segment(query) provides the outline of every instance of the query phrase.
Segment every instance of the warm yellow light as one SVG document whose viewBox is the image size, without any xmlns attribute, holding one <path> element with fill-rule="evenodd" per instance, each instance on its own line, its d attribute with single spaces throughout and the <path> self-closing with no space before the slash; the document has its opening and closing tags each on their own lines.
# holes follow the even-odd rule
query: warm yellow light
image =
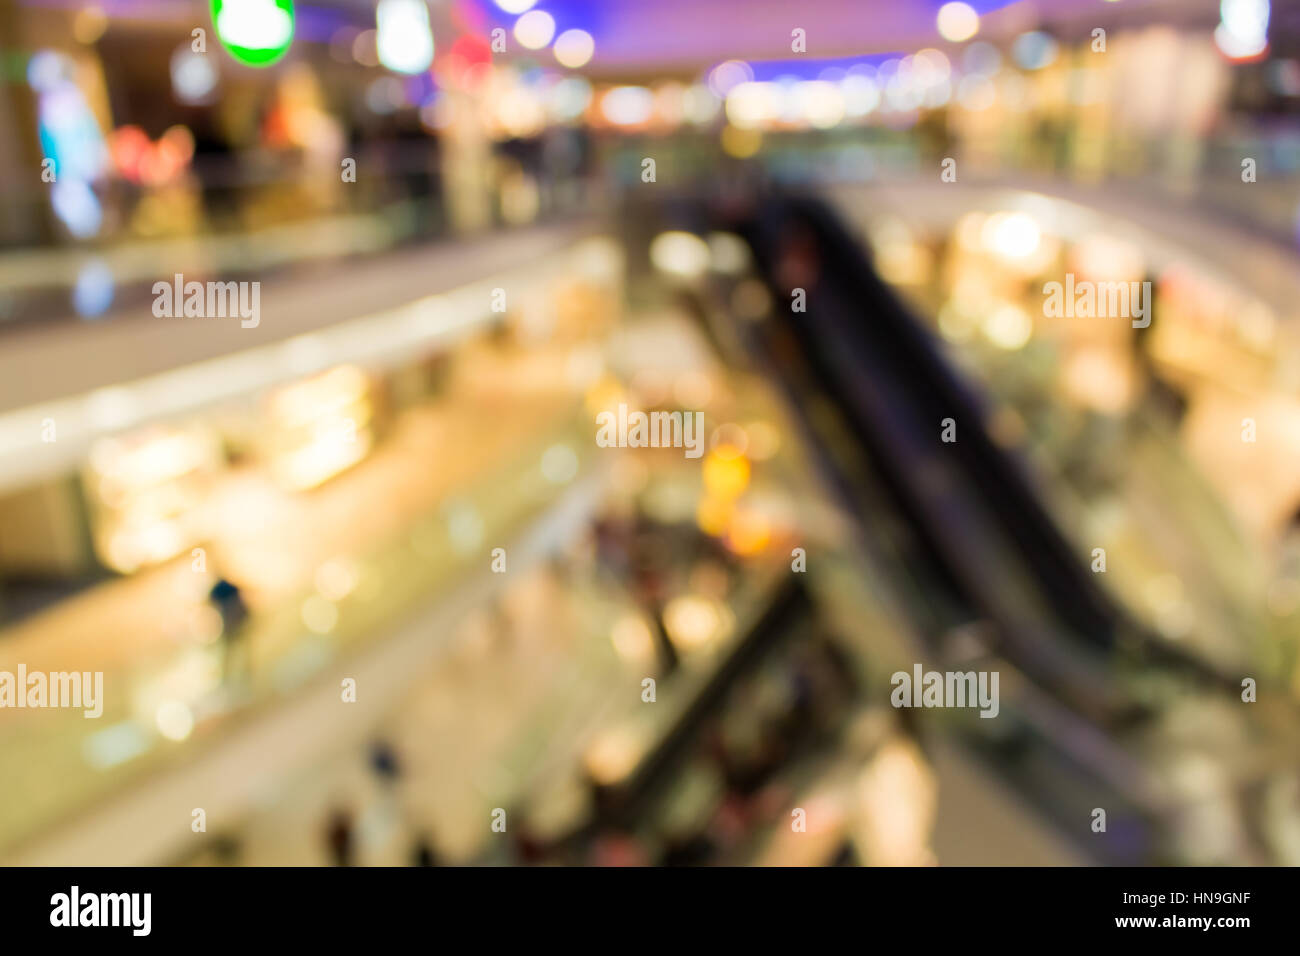
<svg viewBox="0 0 1300 956">
<path fill-rule="evenodd" d="M 709 405 L 713 396 L 713 384 L 706 372 L 696 369 L 691 369 L 683 372 L 674 379 L 672 389 L 674 401 L 688 409 L 701 409 Z M 716 254 L 712 261 L 716 268 Z"/>
<path fill-rule="evenodd" d="M 336 606 L 330 601 L 319 595 L 312 595 L 303 602 L 301 609 L 301 617 L 305 626 L 314 633 L 324 635 L 333 630 L 338 620 L 338 611 Z"/>
<path fill-rule="evenodd" d="M 556 59 L 562 66 L 572 69 L 580 68 L 588 63 L 594 55 L 594 40 L 590 34 L 580 29 L 571 29 L 563 32 L 556 39 L 553 50 Z"/>
<path fill-rule="evenodd" d="M 733 500 L 743 493 L 749 483 L 751 469 L 748 460 L 726 448 L 712 450 L 705 459 L 703 467 L 703 482 L 709 495 L 728 500 Z"/>
<path fill-rule="evenodd" d="M 696 512 L 696 519 L 698 527 L 705 533 L 716 537 L 724 534 L 729 524 L 734 507 L 730 500 L 705 495 L 699 502 Z"/>
<path fill-rule="evenodd" d="M 728 120 L 732 125 L 745 129 L 757 128 L 777 120 L 781 114 L 781 92 L 779 87 L 772 83 L 751 81 L 739 84 L 726 95 L 725 109 Z"/>
<path fill-rule="evenodd" d="M 370 428 L 373 410 L 369 397 L 369 380 L 363 371 L 351 366 L 341 366 L 283 388 L 273 394 L 269 403 L 269 415 L 273 429 L 269 442 L 270 467 L 277 480 L 290 489 L 303 490 L 317 486 L 362 459 L 373 445 L 373 434 Z"/>
<path fill-rule="evenodd" d="M 707 243 L 701 238 L 691 233 L 679 231 L 670 231 L 659 234 L 652 242 L 650 248 L 650 259 L 655 268 L 666 273 L 687 278 L 693 278 L 702 275 L 707 271 L 710 261 L 710 251 Z"/>
<path fill-rule="evenodd" d="M 88 6 L 77 13 L 73 21 L 73 36 L 79 42 L 85 44 L 92 44 L 102 36 L 108 25 L 108 19 L 103 10 L 97 6 Z"/>
<path fill-rule="evenodd" d="M 612 376 L 606 375 L 588 388 L 584 400 L 585 408 L 593 417 L 602 411 L 615 411 L 620 402 L 626 401 L 627 394 L 621 383 Z"/>
<path fill-rule="evenodd" d="M 738 509 L 735 513 L 727 533 L 726 542 L 729 548 L 738 555 L 751 556 L 761 552 L 771 543 L 771 525 L 766 516 L 760 512 L 749 509 Z"/>
<path fill-rule="evenodd" d="M 502 92 L 495 104 L 494 117 L 501 131 L 512 137 L 525 137 L 536 135 L 544 126 L 547 118 L 545 104 L 529 87 L 517 86 Z"/>
<path fill-rule="evenodd" d="M 644 663 L 654 659 L 654 641 L 649 627 L 641 616 L 633 614 L 626 614 L 617 620 L 611 633 L 611 640 L 619 656 L 630 663 Z"/>
<path fill-rule="evenodd" d="M 768 422 L 760 420 L 749 423 L 745 426 L 748 441 L 747 456 L 756 461 L 763 461 L 771 458 L 778 452 L 781 442 L 780 435 L 776 427 Z"/>
<path fill-rule="evenodd" d="M 171 700 L 163 703 L 158 707 L 155 718 L 156 725 L 161 735 L 170 740 L 181 741 L 187 738 L 192 731 L 194 724 L 193 714 L 188 706 L 181 701 Z"/>
<path fill-rule="evenodd" d="M 555 33 L 556 25 L 553 17 L 547 12 L 540 10 L 530 10 L 522 15 L 516 23 L 514 29 L 514 36 L 521 45 L 530 50 L 542 49 L 550 43 Z"/>
<path fill-rule="evenodd" d="M 94 538 L 97 552 L 110 567 L 125 574 L 172 557 L 188 546 L 195 534 L 189 515 L 200 501 L 205 480 L 219 467 L 220 453 L 214 436 L 198 425 L 184 430 L 156 425 L 129 435 L 103 439 L 92 446 L 86 482 L 95 509 Z"/>
<path fill-rule="evenodd" d="M 92 447 L 90 454 L 92 470 L 116 487 L 134 490 L 156 485 L 183 475 L 200 466 L 213 463 L 214 452 L 210 439 L 200 430 L 179 431 L 158 427 L 127 438 L 111 438 L 102 440 Z"/>
<path fill-rule="evenodd" d="M 937 49 L 927 48 L 917 52 L 912 59 L 914 75 L 917 81 L 926 86 L 949 79 L 951 75 L 951 64 L 947 56 Z"/>
<path fill-rule="evenodd" d="M 345 558 L 337 558 L 326 562 L 319 567 L 314 577 L 314 582 L 318 591 L 325 599 L 335 602 L 342 600 L 355 589 L 358 579 L 356 564 Z"/>
<path fill-rule="evenodd" d="M 608 122 L 621 126 L 636 126 L 647 122 L 652 116 L 654 105 L 654 97 L 650 90 L 641 86 L 620 86 L 608 90 L 602 97 L 600 103 L 601 114 Z"/>
<path fill-rule="evenodd" d="M 843 120 L 845 113 L 845 98 L 838 85 L 823 81 L 806 81 L 795 86 L 794 100 L 799 116 L 813 128 L 824 129 L 833 127 Z"/>
<path fill-rule="evenodd" d="M 1078 349 L 1065 360 L 1061 373 L 1061 384 L 1070 401 L 1105 414 L 1119 414 L 1128 409 L 1136 397 L 1134 377 L 1130 362 L 1126 359 L 1117 360 L 1112 350 L 1100 348 Z"/>
<path fill-rule="evenodd" d="M 937 807 L 937 783 L 921 752 L 911 741 L 891 740 L 883 745 L 860 775 L 857 784 L 858 812 L 857 837 L 868 865 L 899 866 L 932 865 L 935 858 L 930 843 Z"/>
<path fill-rule="evenodd" d="M 999 212 L 992 215 L 984 224 L 981 231 L 981 237 L 986 247 L 1001 257 L 1012 260 L 1030 258 L 1038 249 L 1042 238 L 1041 231 L 1036 221 L 1026 213 Z"/>
<path fill-rule="evenodd" d="M 1013 351 L 1022 348 L 1030 339 L 1033 329 L 1032 321 L 1026 311 L 1013 303 L 1003 303 L 990 312 L 983 324 L 984 334 L 994 345 L 1004 350 Z"/>
<path fill-rule="evenodd" d="M 352 403 L 366 393 L 368 385 L 364 372 L 352 366 L 339 366 L 312 378 L 281 388 L 271 399 L 270 410 L 278 425 L 287 428 L 298 427 L 318 420 L 330 412 Z"/>
<path fill-rule="evenodd" d="M 933 266 L 933 258 L 928 249 L 909 239 L 899 241 L 888 241 L 881 244 L 877 251 L 879 273 L 889 282 L 900 285 L 918 285 L 928 280 Z"/>
<path fill-rule="evenodd" d="M 624 779 L 636 766 L 642 755 L 643 745 L 639 738 L 629 730 L 614 730 L 602 733 L 589 745 L 584 756 L 584 764 L 589 775 L 599 785 L 610 786 Z"/>
<path fill-rule="evenodd" d="M 959 247 L 968 252 L 976 252 L 982 248 L 982 236 L 983 228 L 988 218 L 986 213 L 973 211 L 961 216 L 953 230 L 953 235 Z"/>
<path fill-rule="evenodd" d="M 721 145 L 726 154 L 738 159 L 746 159 L 756 155 L 761 147 L 763 138 L 760 131 L 752 129 L 746 129 L 729 124 L 721 131 Z"/>
<path fill-rule="evenodd" d="M 1141 280 L 1146 270 L 1146 265 L 1142 251 L 1137 245 L 1109 234 L 1091 233 L 1079 240 L 1069 254 L 1070 261 L 1075 271 L 1086 278 L 1107 281 L 1126 281 Z"/>
<path fill-rule="evenodd" d="M 717 602 L 699 595 L 682 595 L 670 601 L 664 611 L 664 628 L 671 642 L 679 651 L 688 652 L 713 645 L 728 634 L 732 623 L 729 609 Z"/>
<path fill-rule="evenodd" d="M 937 13 L 936 24 L 941 37 L 951 42 L 962 42 L 971 38 L 979 31 L 979 15 L 970 5 L 963 2 L 951 2 L 943 5 Z"/>
<path fill-rule="evenodd" d="M 743 455 L 748 451 L 749 437 L 745 429 L 733 422 L 726 422 L 716 428 L 710 438 L 710 448 L 715 450 L 720 457 L 729 458 L 735 458 Z"/>
<path fill-rule="evenodd" d="M 305 490 L 316 487 L 362 459 L 369 450 L 372 441 L 367 434 L 349 442 L 342 440 L 328 440 L 303 447 L 281 458 L 274 469 L 276 476 L 286 487 L 298 490 Z"/>
</svg>

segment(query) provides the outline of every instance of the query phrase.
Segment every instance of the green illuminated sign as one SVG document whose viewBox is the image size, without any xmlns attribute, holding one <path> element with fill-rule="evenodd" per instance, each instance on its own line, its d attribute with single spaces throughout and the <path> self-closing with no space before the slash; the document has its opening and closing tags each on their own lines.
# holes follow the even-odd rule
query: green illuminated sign
<svg viewBox="0 0 1300 956">
<path fill-rule="evenodd" d="M 211 0 L 212 19 L 217 36 L 233 58 L 242 63 L 253 66 L 266 66 L 280 59 L 288 50 L 293 40 L 295 21 L 292 0 Z"/>
</svg>

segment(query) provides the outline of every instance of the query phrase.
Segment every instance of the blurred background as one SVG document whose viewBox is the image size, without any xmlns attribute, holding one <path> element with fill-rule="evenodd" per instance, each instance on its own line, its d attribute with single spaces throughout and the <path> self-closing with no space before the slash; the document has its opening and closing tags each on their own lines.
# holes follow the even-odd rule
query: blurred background
<svg viewBox="0 0 1300 956">
<path fill-rule="evenodd" d="M 0 708 L 0 862 L 41 864 L 348 865 L 627 865 L 1300 864 L 1300 6 L 1275 0 L 838 0 L 0 0 L 0 671 L 103 673 L 103 710 Z M 891 707 L 891 674 L 917 666 L 1000 674 L 1000 713 Z M 597 415 L 620 408 L 703 414 L 702 452 L 598 445 Z M 1150 282 L 1149 325 L 1045 309 L 1045 283 Z M 189 281 L 257 290 L 258 314 L 196 315 L 158 302 Z"/>
</svg>

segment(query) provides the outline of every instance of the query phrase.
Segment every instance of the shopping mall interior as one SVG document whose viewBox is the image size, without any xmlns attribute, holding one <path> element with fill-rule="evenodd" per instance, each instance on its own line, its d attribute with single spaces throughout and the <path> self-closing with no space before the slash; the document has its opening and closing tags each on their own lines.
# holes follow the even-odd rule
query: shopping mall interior
<svg viewBox="0 0 1300 956">
<path fill-rule="evenodd" d="M 0 863 L 34 865 L 315 866 L 897 866 L 1300 865 L 1300 4 L 1260 0 L 0 0 Z"/>
</svg>

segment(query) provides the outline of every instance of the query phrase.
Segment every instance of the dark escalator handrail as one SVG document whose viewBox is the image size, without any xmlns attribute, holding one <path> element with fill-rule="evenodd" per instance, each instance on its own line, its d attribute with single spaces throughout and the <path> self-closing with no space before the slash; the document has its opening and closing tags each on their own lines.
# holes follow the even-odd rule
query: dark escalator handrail
<svg viewBox="0 0 1300 956">
<path fill-rule="evenodd" d="M 1121 617 L 1048 515 L 1022 466 L 995 445 L 984 428 L 984 402 L 951 369 L 922 325 L 911 316 L 876 273 L 859 246 L 825 205 L 817 200 L 799 198 L 786 201 L 777 210 L 782 230 L 796 224 L 815 235 L 831 293 L 842 303 L 857 303 L 866 321 L 874 324 L 874 341 L 885 344 L 903 374 L 915 380 L 914 398 L 925 411 L 937 442 L 941 419 L 951 416 L 958 424 L 958 440 L 944 449 L 964 462 L 964 476 L 973 482 L 1027 557 L 1032 561 L 1051 602 L 1079 635 L 1104 647 L 1113 647 Z"/>
</svg>

